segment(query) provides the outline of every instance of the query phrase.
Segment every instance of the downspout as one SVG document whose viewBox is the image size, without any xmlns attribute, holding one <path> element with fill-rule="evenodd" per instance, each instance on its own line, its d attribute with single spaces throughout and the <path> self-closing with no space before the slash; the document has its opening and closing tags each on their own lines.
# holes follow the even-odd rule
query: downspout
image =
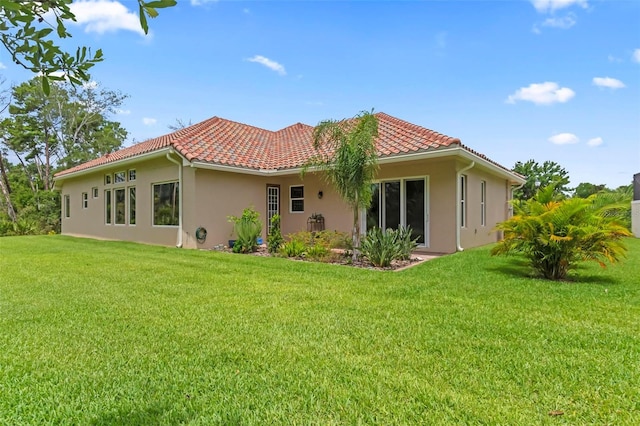
<svg viewBox="0 0 640 426">
<path fill-rule="evenodd" d="M 184 194 L 182 182 L 183 180 L 183 168 L 181 162 L 178 161 L 172 158 L 171 154 L 175 152 L 173 150 L 166 154 L 166 159 L 175 164 L 179 167 L 178 181 L 179 195 L 179 221 L 176 248 L 182 248 L 183 244 L 183 200 Z"/>
<path fill-rule="evenodd" d="M 461 215 L 462 213 L 460 204 L 462 187 L 461 186 L 461 177 L 462 173 L 474 167 L 475 165 L 475 161 L 472 161 L 469 165 L 458 171 L 456 175 L 457 179 L 456 188 L 457 189 L 456 194 L 456 250 L 461 252 L 464 250 L 461 246 Z M 465 208 L 466 206 L 467 200 L 465 200 Z"/>
</svg>

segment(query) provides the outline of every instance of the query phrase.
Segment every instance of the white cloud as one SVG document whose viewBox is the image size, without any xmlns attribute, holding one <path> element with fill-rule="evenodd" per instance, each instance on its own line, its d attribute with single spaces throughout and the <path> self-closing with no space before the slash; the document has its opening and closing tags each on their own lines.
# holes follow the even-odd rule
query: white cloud
<svg viewBox="0 0 640 426">
<path fill-rule="evenodd" d="M 129 110 L 127 110 L 117 109 L 115 112 L 116 114 L 121 115 L 128 115 L 132 112 Z"/>
<path fill-rule="evenodd" d="M 4 65 L 1 61 L 0 64 L 0 69 L 5 69 L 7 68 L 6 65 Z"/>
<path fill-rule="evenodd" d="M 564 17 L 557 17 L 547 18 L 544 22 L 543 20 L 542 26 L 558 28 L 563 29 L 568 29 L 575 25 L 576 23 L 575 15 L 569 14 Z"/>
<path fill-rule="evenodd" d="M 250 9 L 248 8 L 243 8 L 243 10 L 242 10 L 244 14 L 250 14 Z"/>
<path fill-rule="evenodd" d="M 611 62 L 617 63 L 622 62 L 622 59 L 617 57 L 613 55 L 608 55 L 608 61 Z"/>
<path fill-rule="evenodd" d="M 144 125 L 151 126 L 156 124 L 157 123 L 157 119 L 153 118 L 144 117 L 142 120 Z"/>
<path fill-rule="evenodd" d="M 548 140 L 549 141 L 555 144 L 560 145 L 570 144 L 574 144 L 579 142 L 579 138 L 575 135 L 571 133 L 560 133 L 550 137 Z"/>
<path fill-rule="evenodd" d="M 588 146 L 592 146 L 593 147 L 601 145 L 603 143 L 603 139 L 601 137 L 597 137 L 595 138 L 589 139 L 587 143 Z"/>
<path fill-rule="evenodd" d="M 543 13 L 551 13 L 557 10 L 563 9 L 575 5 L 577 5 L 583 8 L 588 8 L 588 0 L 530 0 L 533 5 L 538 12 Z"/>
<path fill-rule="evenodd" d="M 640 63 L 640 47 L 639 49 L 635 49 L 632 55 L 632 59 L 635 63 L 636 62 Z"/>
<path fill-rule="evenodd" d="M 85 89 L 95 89 L 97 88 L 99 84 L 95 81 L 91 80 L 93 81 L 86 82 L 82 84 L 82 87 Z"/>
<path fill-rule="evenodd" d="M 512 104 L 519 100 L 532 102 L 539 105 L 546 105 L 556 103 L 563 103 L 568 101 L 575 96 L 575 92 L 569 88 L 563 87 L 562 89 L 556 82 L 543 82 L 545 83 L 532 84 L 527 87 L 520 88 L 513 94 L 509 96 L 506 102 Z"/>
<path fill-rule="evenodd" d="M 76 21 L 70 23 L 84 26 L 87 33 L 94 32 L 99 34 L 103 34 L 107 32 L 115 32 L 119 30 L 128 30 L 139 34 L 144 35 L 138 16 L 134 13 L 130 11 L 121 3 L 117 1 L 105 0 L 81 0 L 70 3 L 70 8 L 76 17 Z"/>
<path fill-rule="evenodd" d="M 283 76 L 286 75 L 286 71 L 283 65 L 282 65 L 277 62 L 263 56 L 259 55 L 255 55 L 255 56 L 246 60 L 250 62 L 259 63 Z"/>
<path fill-rule="evenodd" d="M 206 3 L 212 2 L 216 2 L 219 0 L 191 0 L 190 2 L 192 6 L 198 6 L 203 5 Z"/>
<path fill-rule="evenodd" d="M 604 87 L 614 89 L 618 89 L 626 87 L 624 83 L 618 79 L 607 77 L 594 77 L 593 80 L 593 84 L 600 87 Z"/>
</svg>

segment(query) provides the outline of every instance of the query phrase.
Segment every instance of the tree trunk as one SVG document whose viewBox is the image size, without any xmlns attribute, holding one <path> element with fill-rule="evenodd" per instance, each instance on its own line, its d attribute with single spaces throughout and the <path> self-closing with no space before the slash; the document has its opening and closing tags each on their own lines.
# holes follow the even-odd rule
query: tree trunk
<svg viewBox="0 0 640 426">
<path fill-rule="evenodd" d="M 10 197 L 11 189 L 7 176 L 6 171 L 4 165 L 4 160 L 0 152 L 0 172 L 1 176 L 0 181 L 0 193 L 1 191 L 5 200 L 7 212 L 11 220 L 15 223 L 17 220 L 17 216 Z"/>
</svg>

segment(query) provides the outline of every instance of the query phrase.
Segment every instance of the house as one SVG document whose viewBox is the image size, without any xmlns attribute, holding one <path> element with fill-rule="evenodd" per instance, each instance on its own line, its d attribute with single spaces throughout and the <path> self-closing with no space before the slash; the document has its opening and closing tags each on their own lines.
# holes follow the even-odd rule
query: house
<svg viewBox="0 0 640 426">
<path fill-rule="evenodd" d="M 62 234 L 131 241 L 191 248 L 207 248 L 226 243 L 231 237 L 232 226 L 227 219 L 229 215 L 240 215 L 244 208 L 252 206 L 260 213 L 264 223 L 263 237 L 267 234 L 268 219 L 276 213 L 280 214 L 283 235 L 306 229 L 312 214 L 322 214 L 326 229 L 350 232 L 352 225 L 352 213 L 335 191 L 315 172 L 300 176 L 301 167 L 315 152 L 312 146 L 313 126 L 298 123 L 277 131 L 270 131 L 220 118 L 214 117 L 202 122 L 112 153 L 56 174 L 56 187 L 62 194 Z M 380 165 L 373 204 L 369 210 L 361 213 L 362 229 L 373 226 L 396 228 L 400 225 L 410 225 L 423 251 L 446 253 L 495 242 L 498 236 L 491 232 L 495 224 L 508 218 L 512 187 L 525 183 L 522 177 L 462 144 L 459 140 L 378 112 L 379 132 L 377 143 Z"/>
</svg>

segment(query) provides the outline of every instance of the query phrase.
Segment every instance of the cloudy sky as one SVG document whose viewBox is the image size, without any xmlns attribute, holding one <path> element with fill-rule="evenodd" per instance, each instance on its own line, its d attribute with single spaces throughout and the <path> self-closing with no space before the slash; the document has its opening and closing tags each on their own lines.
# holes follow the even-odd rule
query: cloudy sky
<svg viewBox="0 0 640 426">
<path fill-rule="evenodd" d="M 640 1 L 549 0 L 453 1 L 337 1 L 235 1 L 179 0 L 176 7 L 161 11 L 159 18 L 150 21 L 151 33 L 145 37 L 140 28 L 134 0 L 85 0 L 72 3 L 78 22 L 69 26 L 74 36 L 66 46 L 85 45 L 103 49 L 106 60 L 94 68 L 92 79 L 108 88 L 130 95 L 118 119 L 130 132 L 129 144 L 164 134 L 177 119 L 194 123 L 215 115 L 273 130 L 298 122 L 314 125 L 323 119 L 349 117 L 371 108 L 460 139 L 469 146 L 508 167 L 528 159 L 556 161 L 568 170 L 573 184 L 590 182 L 613 187 L 630 183 L 633 174 L 640 172 Z M 10 83 L 19 84 L 32 76 L 13 64 L 4 49 L 0 53 L 0 71 Z"/>
</svg>

